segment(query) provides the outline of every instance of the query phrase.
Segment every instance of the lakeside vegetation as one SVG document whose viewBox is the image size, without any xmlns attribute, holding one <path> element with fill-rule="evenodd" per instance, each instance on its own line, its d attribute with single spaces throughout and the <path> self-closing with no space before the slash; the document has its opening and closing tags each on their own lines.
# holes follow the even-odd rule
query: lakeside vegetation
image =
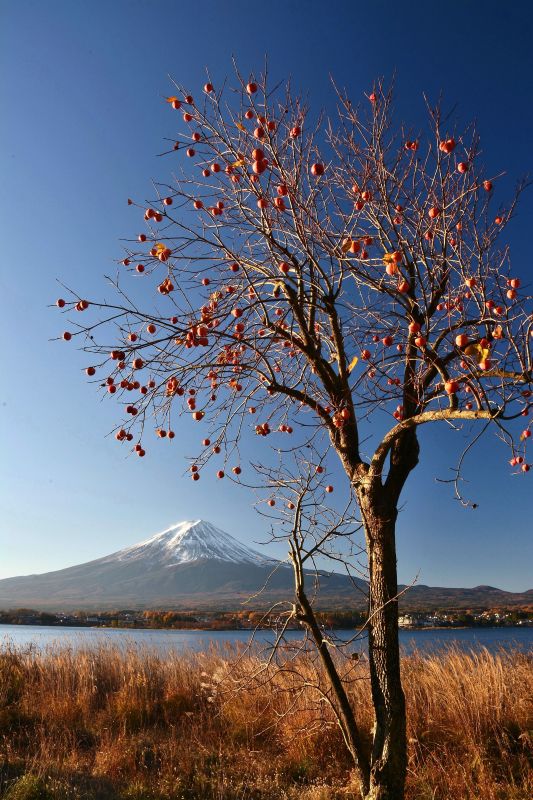
<svg viewBox="0 0 533 800">
<path fill-rule="evenodd" d="M 3 649 L 0 653 L 0 797 L 10 800 L 254 800 L 338 800 L 348 797 L 350 763 L 338 728 L 326 704 L 296 690 L 293 670 L 264 670 L 265 655 L 232 648 L 214 649 L 207 653 L 164 656 L 153 651 L 123 651 L 107 645 L 94 650 L 51 649 L 47 651 Z M 408 708 L 409 763 L 407 800 L 525 800 L 533 795 L 533 657 L 517 652 L 492 654 L 484 650 L 468 654 L 452 649 L 433 656 L 413 655 L 403 660 L 403 676 Z M 372 717 L 366 662 L 348 663 L 341 670 L 352 670 L 349 690 L 354 706 L 360 709 L 364 736 L 370 737 Z M 313 662 L 302 654 L 290 663 L 312 684 L 315 678 Z"/>
<path fill-rule="evenodd" d="M 130 628 L 137 629 L 214 630 L 251 630 L 257 627 L 266 628 L 272 627 L 270 616 L 261 611 L 225 611 L 123 610 L 93 612 L 79 611 L 68 613 L 60 612 L 56 613 L 23 608 L 0 611 L 0 624 L 58 626 Z M 532 607 L 516 608 L 499 607 L 490 609 L 442 609 L 411 612 L 400 616 L 400 627 L 488 627 L 533 625 L 533 611 Z M 354 629 L 364 625 L 367 616 L 362 611 L 340 610 L 317 612 L 317 618 L 321 625 L 331 629 Z M 296 621 L 287 627 L 299 628 Z"/>
</svg>

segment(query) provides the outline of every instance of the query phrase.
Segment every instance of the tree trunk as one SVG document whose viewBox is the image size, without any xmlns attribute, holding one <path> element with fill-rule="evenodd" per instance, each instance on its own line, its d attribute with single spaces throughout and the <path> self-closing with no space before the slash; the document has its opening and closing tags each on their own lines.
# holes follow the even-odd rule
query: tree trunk
<svg viewBox="0 0 533 800">
<path fill-rule="evenodd" d="M 407 760 L 405 700 L 401 682 L 398 628 L 397 571 L 395 537 L 396 508 L 367 495 L 361 499 L 366 536 L 369 564 L 369 659 L 372 697 L 375 713 L 375 725 L 371 758 L 370 786 L 365 800 L 403 800 Z"/>
</svg>

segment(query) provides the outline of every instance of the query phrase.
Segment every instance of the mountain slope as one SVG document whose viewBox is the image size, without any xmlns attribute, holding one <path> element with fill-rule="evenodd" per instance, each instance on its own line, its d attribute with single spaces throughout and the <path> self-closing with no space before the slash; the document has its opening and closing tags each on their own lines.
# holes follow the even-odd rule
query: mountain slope
<svg viewBox="0 0 533 800">
<path fill-rule="evenodd" d="M 233 537 L 205 521 L 197 520 L 192 522 L 182 522 L 138 544 L 94 561 L 45 574 L 17 577 L 0 580 L 0 608 L 27 607 L 37 609 L 89 609 L 169 607 L 235 607 L 265 587 L 255 603 L 262 605 L 277 599 L 291 599 L 293 582 L 292 571 L 287 565 L 266 556 L 242 544 Z M 321 580 L 322 592 L 329 597 L 347 597 L 354 592 L 352 583 L 344 575 L 323 575 Z M 365 588 L 364 581 L 359 581 L 360 587 Z"/>
<path fill-rule="evenodd" d="M 287 565 L 248 547 L 208 522 L 197 520 L 190 522 L 182 522 L 140 543 L 94 561 L 45 574 L 16 577 L 0 580 L 0 609 L 25 607 L 40 610 L 55 610 L 133 608 L 210 608 L 214 610 L 235 609 L 252 597 L 251 605 L 261 608 L 276 600 L 291 600 L 293 593 L 293 572 Z M 533 592 L 512 593 L 488 586 L 463 589 L 415 585 L 400 597 L 402 609 L 455 608 L 532 605 Z M 322 573 L 319 578 L 318 604 L 322 607 L 364 608 L 366 604 L 366 582 L 335 573 Z M 314 594 L 315 576 L 310 573 L 307 578 L 309 594 Z"/>
</svg>

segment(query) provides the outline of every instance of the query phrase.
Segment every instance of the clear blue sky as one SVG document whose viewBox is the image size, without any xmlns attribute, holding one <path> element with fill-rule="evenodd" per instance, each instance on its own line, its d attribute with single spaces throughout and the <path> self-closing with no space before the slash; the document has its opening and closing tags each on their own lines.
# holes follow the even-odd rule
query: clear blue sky
<svg viewBox="0 0 533 800">
<path fill-rule="evenodd" d="M 218 85 L 231 70 L 231 55 L 235 55 L 243 72 L 259 71 L 267 52 L 274 77 L 290 76 L 316 108 L 332 103 L 329 74 L 359 98 L 378 76 L 396 77 L 398 119 L 422 127 L 424 119 L 423 91 L 435 101 L 442 89 L 448 107 L 456 103 L 459 120 L 477 119 L 488 171 L 506 170 L 510 178 L 501 185 L 511 191 L 515 179 L 533 169 L 532 18 L 530 2 L 412 2 L 279 0 L 260 5 L 228 0 L 189 3 L 161 0 L 20 0 L 0 3 L 0 140 L 1 312 L 0 453 L 0 577 L 50 570 L 94 558 L 135 542 L 181 519 L 204 517 L 250 544 L 264 537 L 264 521 L 254 513 L 249 493 L 206 476 L 194 486 L 183 474 L 183 454 L 197 451 L 198 428 L 186 424 L 172 444 L 154 441 L 148 459 L 128 458 L 107 434 L 115 422 L 116 405 L 100 401 L 81 373 L 87 360 L 70 345 L 49 342 L 65 328 L 60 314 L 46 306 L 58 296 L 58 278 L 90 297 L 106 293 L 102 277 L 121 253 L 119 238 L 137 233 L 140 221 L 126 206 L 126 197 L 149 197 L 151 178 L 167 175 L 171 165 L 157 158 L 163 136 L 174 136 L 174 119 L 161 98 L 171 92 L 168 73 L 197 93 L 204 82 L 206 65 Z M 477 511 L 463 511 L 453 499 L 449 488 L 435 483 L 434 476 L 447 477 L 461 446 L 460 437 L 424 430 L 422 463 L 410 480 L 399 524 L 399 575 L 404 582 L 419 574 L 423 583 L 454 586 L 488 583 L 515 590 L 532 588 L 533 478 L 511 476 L 505 449 L 490 435 L 469 461 L 470 494 L 481 505 Z M 530 191 L 508 233 L 517 275 L 531 279 L 531 226 L 533 195 Z"/>
</svg>

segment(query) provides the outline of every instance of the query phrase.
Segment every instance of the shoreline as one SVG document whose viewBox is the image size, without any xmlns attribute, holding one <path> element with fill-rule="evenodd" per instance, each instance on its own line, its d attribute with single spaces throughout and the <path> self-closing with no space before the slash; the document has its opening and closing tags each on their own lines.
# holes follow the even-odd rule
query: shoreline
<svg viewBox="0 0 533 800">
<path fill-rule="evenodd" d="M 186 633 L 253 633 L 257 631 L 268 631 L 273 629 L 268 627 L 254 628 L 226 628 L 196 627 L 192 628 L 132 626 L 88 625 L 46 624 L 30 623 L 2 622 L 0 626 L 19 628 L 81 630 L 130 631 L 162 631 Z M 429 626 L 400 626 L 398 631 L 429 631 L 448 630 L 452 631 L 463 630 L 488 630 L 511 629 L 522 629 L 533 628 L 533 624 L 519 625 L 469 625 Z M 345 631 L 364 630 L 365 625 L 360 628 L 351 626 L 349 627 L 334 627 L 333 631 Z M 302 628 L 289 628 L 288 631 L 300 632 Z"/>
</svg>

